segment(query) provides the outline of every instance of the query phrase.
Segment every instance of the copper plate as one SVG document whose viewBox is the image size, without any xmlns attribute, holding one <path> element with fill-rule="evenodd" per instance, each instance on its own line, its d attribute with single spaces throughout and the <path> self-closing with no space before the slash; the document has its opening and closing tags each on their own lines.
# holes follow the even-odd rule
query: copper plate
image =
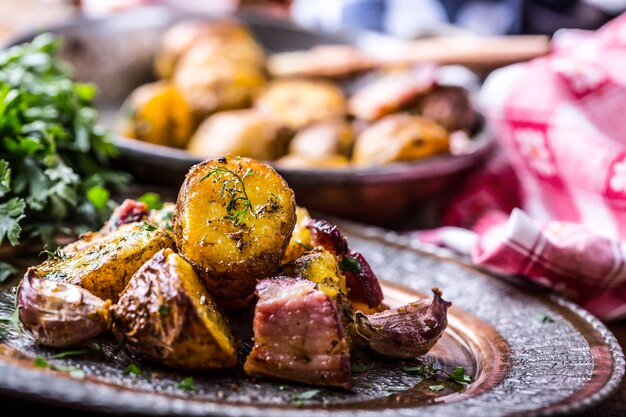
<svg viewBox="0 0 626 417">
<path fill-rule="evenodd" d="M 208 374 L 193 374 L 198 388 L 191 393 L 176 387 L 177 383 L 190 374 L 174 372 L 141 362 L 142 376 L 125 375 L 124 368 L 136 360 L 123 351 L 114 357 L 112 340 L 103 338 L 100 342 L 104 355 L 89 353 L 79 357 L 52 359 L 54 352 L 34 346 L 27 335 L 20 336 L 9 329 L 0 346 L 0 390 L 84 409 L 121 413 L 140 413 L 154 415 L 291 416 L 296 412 L 301 416 L 416 416 L 426 412 L 430 416 L 462 415 L 466 416 L 547 415 L 579 411 L 606 398 L 618 385 L 624 373 L 624 358 L 615 338 L 599 321 L 579 308 L 555 296 L 546 296 L 516 286 L 475 270 L 414 248 L 402 236 L 342 222 L 352 246 L 367 256 L 376 272 L 387 280 L 384 285 L 385 300 L 391 305 L 400 305 L 425 293 L 433 286 L 439 286 L 454 305 L 449 312 L 449 329 L 427 357 L 446 369 L 463 366 L 476 380 L 467 386 L 444 380 L 428 382 L 402 368 L 419 362 L 399 363 L 361 355 L 354 360 L 367 364 L 369 370 L 355 375 L 354 391 L 326 390 L 298 407 L 292 397 L 312 388 L 301 385 L 250 379 L 237 370 Z M 35 368 L 35 357 L 44 357 L 51 363 L 74 366 L 84 370 L 88 376 L 83 380 L 71 379 L 66 372 Z M 6 286 L 0 295 L 3 313 L 11 308 L 11 292 Z M 551 323 L 535 319 L 536 313 L 550 316 Z M 436 393 L 428 388 L 434 384 L 442 384 L 446 388 Z"/>
</svg>

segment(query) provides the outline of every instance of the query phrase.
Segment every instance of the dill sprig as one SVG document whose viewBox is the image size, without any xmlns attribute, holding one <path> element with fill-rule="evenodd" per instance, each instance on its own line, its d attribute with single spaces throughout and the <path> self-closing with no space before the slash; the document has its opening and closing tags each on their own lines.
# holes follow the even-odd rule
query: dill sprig
<svg viewBox="0 0 626 417">
<path fill-rule="evenodd" d="M 226 196 L 231 199 L 226 207 L 227 215 L 222 218 L 232 221 L 239 226 L 242 223 L 249 211 L 254 218 L 258 218 L 256 214 L 249 198 L 245 186 L 245 179 L 255 174 L 249 169 L 241 176 L 228 168 L 222 166 L 218 166 L 210 170 L 205 176 L 201 178 L 200 182 L 215 175 L 221 184 L 220 199 Z M 224 178 L 223 175 L 230 175 L 230 178 Z"/>
</svg>

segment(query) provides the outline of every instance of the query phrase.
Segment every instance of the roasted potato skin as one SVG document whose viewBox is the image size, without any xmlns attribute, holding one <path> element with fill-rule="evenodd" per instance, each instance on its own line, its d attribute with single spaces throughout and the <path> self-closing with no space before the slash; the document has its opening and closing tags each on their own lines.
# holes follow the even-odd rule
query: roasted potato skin
<svg viewBox="0 0 626 417">
<path fill-rule="evenodd" d="M 322 157 L 316 157 L 302 156 L 304 155 L 290 153 L 276 160 L 276 165 L 282 168 L 286 168 L 306 170 L 325 169 L 331 170 L 338 169 L 344 169 L 350 167 L 350 162 L 348 158 L 342 155 L 329 155 Z"/>
<path fill-rule="evenodd" d="M 311 235 L 307 225 L 311 219 L 311 217 L 307 209 L 303 207 L 297 206 L 296 209 L 296 217 L 297 219 L 295 227 L 283 258 L 282 263 L 285 264 L 298 258 L 308 250 L 312 249 L 311 242 Z"/>
<path fill-rule="evenodd" d="M 255 107 L 284 126 L 294 130 L 297 130 L 314 123 L 326 120 L 330 120 L 344 117 L 347 112 L 347 104 L 342 91 L 334 84 L 321 80 L 284 79 L 270 82 L 255 100 Z"/>
<path fill-rule="evenodd" d="M 162 78 L 171 78 L 181 58 L 198 44 L 207 42 L 213 44 L 217 49 L 221 45 L 226 46 L 217 51 L 211 51 L 211 54 L 229 52 L 233 58 L 240 60 L 244 59 L 259 66 L 264 64 L 264 55 L 262 50 L 247 30 L 241 25 L 233 21 L 212 22 L 201 20 L 188 20 L 173 25 L 166 31 L 161 40 L 161 46 L 155 59 L 155 68 L 158 75 Z"/>
<path fill-rule="evenodd" d="M 233 367 L 237 362 L 236 343 L 224 318 L 190 265 L 170 249 L 160 251 L 134 274 L 116 306 L 113 330 L 117 337 L 127 341 L 127 347 L 135 353 L 167 366 L 186 369 L 204 369 Z"/>
<path fill-rule="evenodd" d="M 88 235 L 89 242 L 82 245 L 80 240 L 71 245 L 69 250 L 61 249 L 63 257 L 49 260 L 34 268 L 36 276 L 46 279 L 60 281 L 80 286 L 103 300 L 117 301 L 119 294 L 123 291 L 131 277 L 144 263 L 160 250 L 164 248 L 170 248 L 174 246 L 173 238 L 167 231 L 154 227 L 145 227 L 143 223 L 123 224 L 117 229 L 105 235 L 92 234 Z"/>
<path fill-rule="evenodd" d="M 289 152 L 314 159 L 317 158 L 331 157 L 337 155 L 350 156 L 355 138 L 355 133 L 352 124 L 342 119 L 321 122 L 307 127 L 299 131 L 292 140 L 289 145 Z"/>
<path fill-rule="evenodd" d="M 179 194 L 173 221 L 173 228 L 179 252 L 197 271 L 218 303 L 223 304 L 229 301 L 244 299 L 254 291 L 257 278 L 270 276 L 279 267 L 296 222 L 294 193 L 280 175 L 269 166 L 250 159 L 229 156 L 218 159 L 208 160 L 192 167 L 187 175 Z M 233 214 L 234 210 L 241 209 L 246 200 L 233 201 L 244 196 L 241 185 L 231 173 L 235 173 L 243 180 L 251 209 L 244 211 L 245 216 L 237 219 L 228 216 Z M 235 189 L 235 195 L 230 194 L 225 188 Z"/>
<path fill-rule="evenodd" d="M 353 163 L 358 166 L 378 166 L 394 162 L 419 160 L 426 157 L 449 152 L 449 135 L 445 129 L 433 121 L 422 117 L 401 113 L 389 115 L 383 118 L 364 130 L 356 140 L 353 155 Z"/>
<path fill-rule="evenodd" d="M 194 129 L 194 123 L 190 106 L 179 91 L 172 83 L 165 81 L 160 81 L 142 85 L 133 91 L 124 104 L 122 110 L 122 117 L 118 130 L 122 135 L 154 144 L 179 148 L 185 147 Z"/>
<path fill-rule="evenodd" d="M 284 154 L 286 150 L 288 139 L 285 130 L 280 128 L 280 126 L 257 111 L 246 109 L 219 112 L 206 119 L 199 127 L 192 137 L 187 148 L 189 152 L 203 158 L 216 158 L 229 153 L 234 155 L 262 160 L 272 160 Z"/>
</svg>

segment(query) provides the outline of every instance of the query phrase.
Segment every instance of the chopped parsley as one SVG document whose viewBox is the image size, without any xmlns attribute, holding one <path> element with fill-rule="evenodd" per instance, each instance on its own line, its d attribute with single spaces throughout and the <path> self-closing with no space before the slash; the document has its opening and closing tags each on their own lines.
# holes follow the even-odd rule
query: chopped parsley
<svg viewBox="0 0 626 417">
<path fill-rule="evenodd" d="M 441 391 L 445 389 L 445 386 L 441 385 L 430 385 L 429 388 L 431 391 L 436 392 Z"/>
<path fill-rule="evenodd" d="M 87 349 L 83 349 L 81 350 L 72 350 L 68 351 L 60 352 L 52 356 L 53 359 L 59 359 L 72 356 L 79 356 L 84 354 L 88 352 L 88 350 Z"/>
<path fill-rule="evenodd" d="M 34 361 L 34 366 L 40 368 L 46 368 L 48 367 L 48 363 L 47 360 L 41 357 L 37 357 Z"/>
<path fill-rule="evenodd" d="M 157 230 L 157 226 L 153 225 L 148 222 L 144 220 L 141 226 L 140 230 L 145 231 L 151 232 Z"/>
<path fill-rule="evenodd" d="M 361 264 L 358 259 L 350 256 L 343 256 L 342 260 L 339 263 L 340 270 L 344 272 L 348 272 L 357 273 L 361 272 L 361 268 L 362 268 Z"/>
<path fill-rule="evenodd" d="M 538 312 L 533 315 L 534 319 L 541 323 L 554 323 L 555 321 L 552 317 L 544 313 L 542 313 Z"/>
<path fill-rule="evenodd" d="M 309 400 L 311 400 L 318 396 L 323 391 L 320 389 L 312 389 L 299 394 L 296 394 L 291 397 L 292 403 L 298 407 L 302 406 L 304 401 Z"/>
<path fill-rule="evenodd" d="M 448 379 L 456 382 L 465 383 L 469 383 L 473 382 L 473 376 L 465 374 L 465 369 L 462 367 L 455 367 L 454 371 L 451 373 L 442 368 L 435 367 L 434 361 L 429 361 L 426 366 L 422 364 L 415 366 L 403 366 L 402 370 L 410 374 L 416 374 L 422 376 L 426 379 L 435 379 L 437 373 L 441 373 L 447 376 Z"/>
<path fill-rule="evenodd" d="M 183 390 L 188 391 L 193 391 L 197 389 L 197 387 L 193 377 L 186 377 L 177 384 L 176 387 Z"/>
<path fill-rule="evenodd" d="M 131 363 L 125 368 L 124 373 L 125 375 L 129 375 L 132 374 L 136 376 L 141 376 L 142 372 L 140 368 L 135 363 Z"/>
<path fill-rule="evenodd" d="M 142 202 L 146 204 L 148 210 L 159 210 L 163 207 L 163 203 L 161 197 L 158 193 L 148 192 L 137 198 L 137 201 Z"/>
<path fill-rule="evenodd" d="M 170 307 L 168 304 L 164 304 L 160 306 L 158 310 L 160 316 L 164 317 L 170 314 Z"/>
</svg>

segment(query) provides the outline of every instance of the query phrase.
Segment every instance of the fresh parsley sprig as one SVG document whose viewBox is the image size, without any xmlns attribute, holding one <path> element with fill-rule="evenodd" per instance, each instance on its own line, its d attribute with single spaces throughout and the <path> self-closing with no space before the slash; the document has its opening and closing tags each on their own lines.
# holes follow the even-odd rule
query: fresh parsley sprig
<svg viewBox="0 0 626 417">
<path fill-rule="evenodd" d="M 109 137 L 109 133 L 97 124 L 97 113 L 93 107 L 93 99 L 96 91 L 93 85 L 73 82 L 69 77 L 68 66 L 59 58 L 60 40 L 48 34 L 37 36 L 32 42 L 15 46 L 0 52 L 0 244 L 7 242 L 14 246 L 24 241 L 24 236 L 51 243 L 59 230 L 71 230 L 77 233 L 99 227 L 108 216 L 115 204 L 110 198 L 111 190 L 121 188 L 127 181 L 129 175 L 107 169 L 108 161 L 118 153 Z M 0 277 L 6 279 L 11 272 L 10 265 L 4 262 L 0 267 Z"/>
</svg>

